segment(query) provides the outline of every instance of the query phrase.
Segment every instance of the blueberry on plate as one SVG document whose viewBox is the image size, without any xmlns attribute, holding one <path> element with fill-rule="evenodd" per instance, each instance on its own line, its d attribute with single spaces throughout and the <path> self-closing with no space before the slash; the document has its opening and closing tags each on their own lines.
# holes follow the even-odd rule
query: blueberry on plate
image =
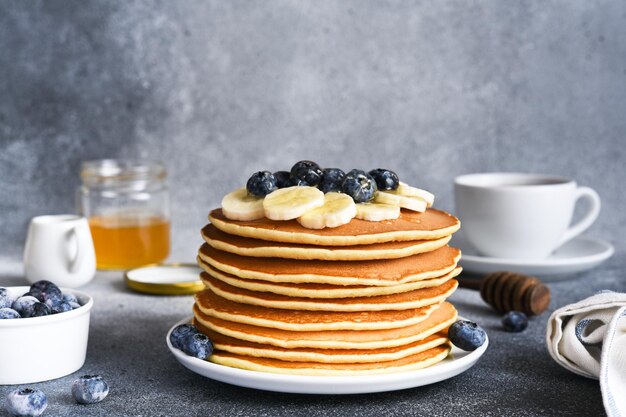
<svg viewBox="0 0 626 417">
<path fill-rule="evenodd" d="M 510 311 L 503 316 L 502 320 L 502 324 L 505 330 L 509 332 L 520 332 L 526 329 L 528 325 L 528 320 L 527 316 L 523 312 L 517 311 Z"/>
<path fill-rule="evenodd" d="M 449 327 L 448 332 L 448 337 L 453 344 L 464 351 L 473 351 L 482 346 L 486 339 L 486 334 L 484 330 L 474 322 L 463 320 L 458 320 Z"/>
<path fill-rule="evenodd" d="M 395 172 L 385 169 L 379 168 L 370 171 L 369 174 L 373 177 L 376 182 L 377 186 L 379 190 L 393 190 L 397 189 L 399 184 L 399 180 L 398 176 Z"/>
<path fill-rule="evenodd" d="M 37 389 L 24 388 L 12 391 L 7 395 L 6 402 L 6 408 L 10 415 L 16 417 L 35 417 L 41 415 L 47 407 L 48 403 L 46 395 L 42 391 Z"/>
<path fill-rule="evenodd" d="M 356 203 L 361 203 L 370 201 L 374 198 L 377 187 L 376 183 L 372 177 L 367 173 L 361 170 L 353 169 L 346 174 L 342 183 L 341 190 L 344 193 L 352 197 Z"/>
<path fill-rule="evenodd" d="M 264 197 L 277 189 L 276 180 L 274 176 L 271 172 L 267 171 L 260 171 L 255 173 L 248 179 L 246 187 L 249 194 L 254 195 L 260 197 Z"/>
<path fill-rule="evenodd" d="M 31 286 L 28 294 L 33 296 L 37 298 L 38 300 L 51 306 L 61 302 L 63 298 L 63 295 L 59 287 L 55 284 L 49 281 L 42 280 L 34 283 Z"/>
<path fill-rule="evenodd" d="M 0 308 L 2 308 L 11 307 L 13 300 L 9 297 L 7 288 L 1 287 L 0 288 Z"/>
<path fill-rule="evenodd" d="M 26 308 L 21 314 L 23 318 L 35 317 L 39 317 L 46 316 L 52 314 L 52 310 L 47 304 L 40 302 L 36 302 Z"/>
<path fill-rule="evenodd" d="M 109 389 L 108 385 L 100 375 L 85 375 L 73 381 L 72 388 L 72 395 L 77 402 L 81 404 L 91 404 L 99 402 L 106 398 L 109 392 Z"/>
<path fill-rule="evenodd" d="M 14 319 L 21 318 L 21 315 L 15 310 L 11 308 L 5 307 L 4 308 L 0 308 L 0 320 L 7 319 Z"/>
<path fill-rule="evenodd" d="M 34 303 L 40 302 L 37 298 L 27 295 L 23 295 L 14 301 L 11 307 L 14 310 L 21 314 L 24 318 L 26 310 L 30 309 Z"/>
<path fill-rule="evenodd" d="M 341 187 L 345 174 L 343 170 L 336 168 L 327 168 L 323 170 L 323 176 L 321 181 L 318 187 L 321 191 L 325 193 L 332 192 L 341 192 Z"/>
<path fill-rule="evenodd" d="M 182 351 L 188 355 L 201 359 L 205 360 L 211 355 L 213 350 L 213 346 L 209 338 L 205 335 L 201 333 L 197 333 L 186 336 L 182 341 Z"/>
<path fill-rule="evenodd" d="M 317 163 L 307 160 L 303 160 L 298 162 L 294 164 L 290 171 L 291 177 L 292 177 L 305 182 L 308 186 L 317 186 L 321 181 L 323 176 L 323 172 Z"/>
<path fill-rule="evenodd" d="M 197 329 L 194 325 L 190 324 L 181 324 L 172 331 L 170 335 L 170 341 L 173 347 L 177 348 L 182 350 L 183 340 L 187 336 L 198 333 Z"/>
<path fill-rule="evenodd" d="M 284 188 L 289 186 L 290 173 L 287 171 L 278 171 L 273 173 L 274 176 L 276 181 L 276 186 L 279 188 Z"/>
</svg>

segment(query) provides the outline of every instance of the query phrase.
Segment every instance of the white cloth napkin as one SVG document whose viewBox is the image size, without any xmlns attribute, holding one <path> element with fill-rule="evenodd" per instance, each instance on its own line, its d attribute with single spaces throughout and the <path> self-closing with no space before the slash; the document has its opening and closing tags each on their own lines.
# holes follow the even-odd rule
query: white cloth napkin
<svg viewBox="0 0 626 417">
<path fill-rule="evenodd" d="M 549 353 L 560 365 L 573 372 L 589 378 L 599 379 L 605 409 L 609 417 L 626 417 L 626 294 L 608 291 L 604 291 L 576 303 L 565 306 L 555 311 L 548 321 L 546 337 Z"/>
</svg>

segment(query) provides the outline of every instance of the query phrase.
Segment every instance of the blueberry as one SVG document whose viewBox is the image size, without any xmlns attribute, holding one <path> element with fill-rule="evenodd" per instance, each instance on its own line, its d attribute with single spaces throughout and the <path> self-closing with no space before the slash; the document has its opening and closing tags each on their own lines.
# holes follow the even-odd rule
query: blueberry
<svg viewBox="0 0 626 417">
<path fill-rule="evenodd" d="M 332 192 L 341 192 L 341 185 L 345 176 L 345 174 L 343 170 L 336 168 L 327 168 L 323 170 L 323 176 L 321 181 L 318 187 L 321 191 L 325 193 Z"/>
<path fill-rule="evenodd" d="M 309 183 L 308 183 L 304 180 L 294 177 L 290 177 L 287 184 L 287 187 L 296 186 L 309 186 Z"/>
<path fill-rule="evenodd" d="M 36 302 L 31 305 L 24 310 L 21 314 L 23 318 L 35 317 L 39 317 L 46 316 L 52 314 L 52 310 L 46 303 Z"/>
<path fill-rule="evenodd" d="M 254 195 L 260 197 L 264 197 L 277 189 L 276 180 L 273 174 L 268 171 L 260 171 L 255 173 L 248 179 L 246 187 L 249 194 Z"/>
<path fill-rule="evenodd" d="M 12 391 L 7 395 L 6 402 L 6 408 L 10 415 L 16 417 L 35 417 L 41 415 L 47 407 L 48 403 L 46 395 L 40 390 L 36 389 L 25 388 Z"/>
<path fill-rule="evenodd" d="M 284 188 L 289 186 L 288 184 L 290 177 L 290 173 L 287 171 L 278 171 L 273 173 L 274 176 L 276 181 L 276 186 L 279 188 Z"/>
<path fill-rule="evenodd" d="M 182 351 L 188 355 L 201 359 L 207 359 L 211 354 L 213 350 L 213 346 L 209 338 L 205 335 L 201 333 L 197 333 L 193 334 L 190 334 L 183 338 L 182 343 Z"/>
<path fill-rule="evenodd" d="M 57 304 L 52 306 L 51 309 L 52 314 L 56 314 L 65 312 L 73 310 L 73 308 L 71 304 L 63 301 L 63 302 Z"/>
<path fill-rule="evenodd" d="M 361 170 L 353 169 L 346 174 L 342 183 L 341 190 L 344 193 L 352 197 L 355 202 L 359 203 L 371 201 L 374 197 L 377 188 L 376 183 L 370 175 Z"/>
<path fill-rule="evenodd" d="M 9 297 L 7 288 L 1 287 L 0 288 L 0 308 L 2 308 L 11 307 L 13 300 Z"/>
<path fill-rule="evenodd" d="M 3 319 L 12 319 L 21 318 L 21 316 L 16 310 L 6 307 L 4 308 L 0 308 L 0 320 Z"/>
<path fill-rule="evenodd" d="M 305 160 L 298 162 L 294 164 L 290 171 L 291 176 L 299 180 L 306 182 L 306 185 L 313 186 L 317 186 L 321 181 L 323 176 L 323 172 L 319 165 L 314 162 Z"/>
<path fill-rule="evenodd" d="M 46 280 L 38 281 L 31 285 L 29 293 L 34 296 L 40 301 L 46 303 L 50 307 L 62 301 L 63 295 L 61 291 L 58 286 L 51 282 Z"/>
<path fill-rule="evenodd" d="M 379 190 L 393 190 L 397 189 L 399 184 L 399 180 L 398 176 L 395 172 L 385 169 L 379 168 L 370 171 L 369 174 L 373 177 L 376 182 L 377 186 Z"/>
<path fill-rule="evenodd" d="M 81 306 L 77 298 L 74 294 L 68 293 L 64 293 L 63 296 L 63 302 L 65 302 L 69 304 L 72 308 L 73 309 L 79 308 Z"/>
<path fill-rule="evenodd" d="M 458 320 L 449 327 L 448 336 L 452 343 L 459 348 L 466 351 L 474 351 L 484 343 L 486 339 L 486 334 L 484 330 L 474 322 L 462 320 Z"/>
<path fill-rule="evenodd" d="M 183 339 L 189 335 L 198 333 L 196 327 L 190 324 L 183 324 L 178 326 L 171 332 L 170 337 L 170 341 L 173 346 L 178 349 L 182 349 L 182 343 Z"/>
<path fill-rule="evenodd" d="M 528 325 L 528 319 L 526 315 L 522 312 L 518 311 L 510 311 L 503 316 L 502 320 L 502 324 L 505 330 L 509 332 L 520 332 L 526 329 Z"/>
<path fill-rule="evenodd" d="M 24 295 L 19 298 L 13 302 L 11 308 L 19 313 L 23 316 L 26 311 L 31 308 L 33 304 L 39 302 L 37 298 L 29 295 Z"/>
<path fill-rule="evenodd" d="M 85 375 L 73 381 L 72 388 L 72 395 L 77 402 L 81 404 L 93 404 L 102 401 L 108 395 L 109 391 L 108 385 L 100 375 Z"/>
</svg>

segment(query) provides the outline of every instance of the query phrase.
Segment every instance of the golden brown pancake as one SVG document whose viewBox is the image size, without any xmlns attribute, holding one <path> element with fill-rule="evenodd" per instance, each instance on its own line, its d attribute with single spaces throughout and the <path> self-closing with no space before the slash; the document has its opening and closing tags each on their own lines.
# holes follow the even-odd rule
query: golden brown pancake
<svg viewBox="0 0 626 417">
<path fill-rule="evenodd" d="M 444 344 L 400 359 L 382 362 L 362 363 L 330 363 L 308 362 L 294 362 L 240 355 L 216 350 L 208 359 L 212 362 L 223 365 L 238 368 L 263 372 L 288 374 L 303 375 L 332 376 L 361 375 L 370 375 L 415 370 L 434 365 L 447 357 L 450 351 L 450 344 Z"/>
<path fill-rule="evenodd" d="M 415 309 L 353 312 L 294 310 L 275 309 L 238 303 L 220 297 L 208 289 L 195 294 L 196 304 L 201 312 L 209 316 L 229 321 L 259 326 L 295 331 L 352 330 L 368 330 L 404 327 L 423 321 L 435 310 L 439 307 L 439 303 Z"/>
<path fill-rule="evenodd" d="M 406 345 L 388 348 L 351 350 L 347 349 L 325 349 L 303 348 L 288 349 L 235 339 L 210 330 L 211 329 L 203 329 L 212 342 L 215 349 L 240 355 L 277 359 L 284 361 L 333 363 L 366 363 L 396 360 L 421 352 L 448 342 L 447 332 L 441 332 L 431 335 L 421 340 Z"/>
<path fill-rule="evenodd" d="M 433 251 L 396 259 L 383 260 L 347 261 L 337 261 L 329 262 L 318 260 L 302 260 L 271 258 L 256 258 L 238 255 L 216 249 L 205 243 L 201 246 L 198 255 L 203 262 L 215 268 L 238 277 L 246 279 L 255 279 L 275 282 L 310 283 L 322 283 L 340 285 L 394 285 L 438 277 L 453 271 L 461 255 L 461 250 L 447 246 L 442 247 Z"/>
<path fill-rule="evenodd" d="M 198 259 L 198 264 L 211 276 L 230 285 L 252 291 L 267 292 L 294 297 L 321 298 L 337 298 L 360 297 L 394 294 L 411 291 L 418 289 L 438 286 L 461 273 L 462 268 L 458 267 L 449 273 L 442 276 L 425 280 L 390 286 L 371 286 L 359 285 L 345 286 L 329 284 L 303 283 L 277 283 L 260 280 L 242 279 L 214 268 Z"/>
<path fill-rule="evenodd" d="M 212 224 L 208 224 L 202 230 L 202 237 L 210 245 L 216 249 L 244 256 L 259 257 L 275 257 L 293 259 L 343 260 L 347 261 L 381 259 L 392 259 L 404 257 L 420 253 L 429 252 L 446 245 L 450 239 L 450 235 L 431 240 L 399 241 L 361 245 L 334 247 L 336 246 L 314 246 L 296 243 L 275 242 L 249 238 L 224 233 Z"/>
<path fill-rule="evenodd" d="M 353 349 L 374 349 L 400 346 L 409 344 L 446 329 L 455 321 L 457 314 L 455 308 L 449 303 L 445 302 L 424 320 L 416 324 L 400 328 L 371 330 L 336 330 L 314 331 L 292 331 L 251 325 L 224 320 L 204 314 L 197 305 L 194 305 L 194 323 L 203 334 L 208 329 L 236 339 L 286 348 Z"/>
<path fill-rule="evenodd" d="M 398 219 L 375 222 L 353 219 L 348 224 L 337 227 L 318 230 L 304 228 L 296 220 L 284 221 L 275 221 L 265 218 L 252 221 L 238 221 L 227 219 L 223 214 L 221 209 L 215 209 L 209 213 L 209 220 L 218 228 L 227 233 L 251 238 L 282 242 L 331 246 L 344 246 L 370 244 L 397 241 L 432 240 L 451 235 L 459 229 L 460 223 L 458 219 L 446 212 L 433 209 L 429 209 L 422 213 L 406 210 L 402 210 Z"/>
<path fill-rule="evenodd" d="M 271 308 L 294 310 L 341 311 L 369 311 L 392 310 L 402 310 L 421 307 L 441 302 L 452 294 L 459 284 L 456 280 L 451 279 L 436 287 L 425 288 L 402 293 L 367 297 L 357 297 L 330 299 L 315 299 L 303 297 L 292 297 L 276 294 L 251 291 L 230 285 L 204 273 L 202 278 L 208 288 L 219 296 L 235 302 Z"/>
</svg>

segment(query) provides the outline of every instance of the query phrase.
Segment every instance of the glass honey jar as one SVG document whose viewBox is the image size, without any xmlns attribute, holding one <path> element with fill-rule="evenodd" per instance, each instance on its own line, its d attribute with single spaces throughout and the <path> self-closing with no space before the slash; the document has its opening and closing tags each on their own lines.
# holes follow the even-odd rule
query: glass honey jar
<svg viewBox="0 0 626 417">
<path fill-rule="evenodd" d="M 81 184 L 78 195 L 79 212 L 88 219 L 95 247 L 97 267 L 101 269 L 127 269 L 161 262 L 167 258 L 170 248 L 170 212 L 166 170 L 162 163 L 154 161 L 105 159 L 83 162 L 81 169 Z"/>
</svg>

